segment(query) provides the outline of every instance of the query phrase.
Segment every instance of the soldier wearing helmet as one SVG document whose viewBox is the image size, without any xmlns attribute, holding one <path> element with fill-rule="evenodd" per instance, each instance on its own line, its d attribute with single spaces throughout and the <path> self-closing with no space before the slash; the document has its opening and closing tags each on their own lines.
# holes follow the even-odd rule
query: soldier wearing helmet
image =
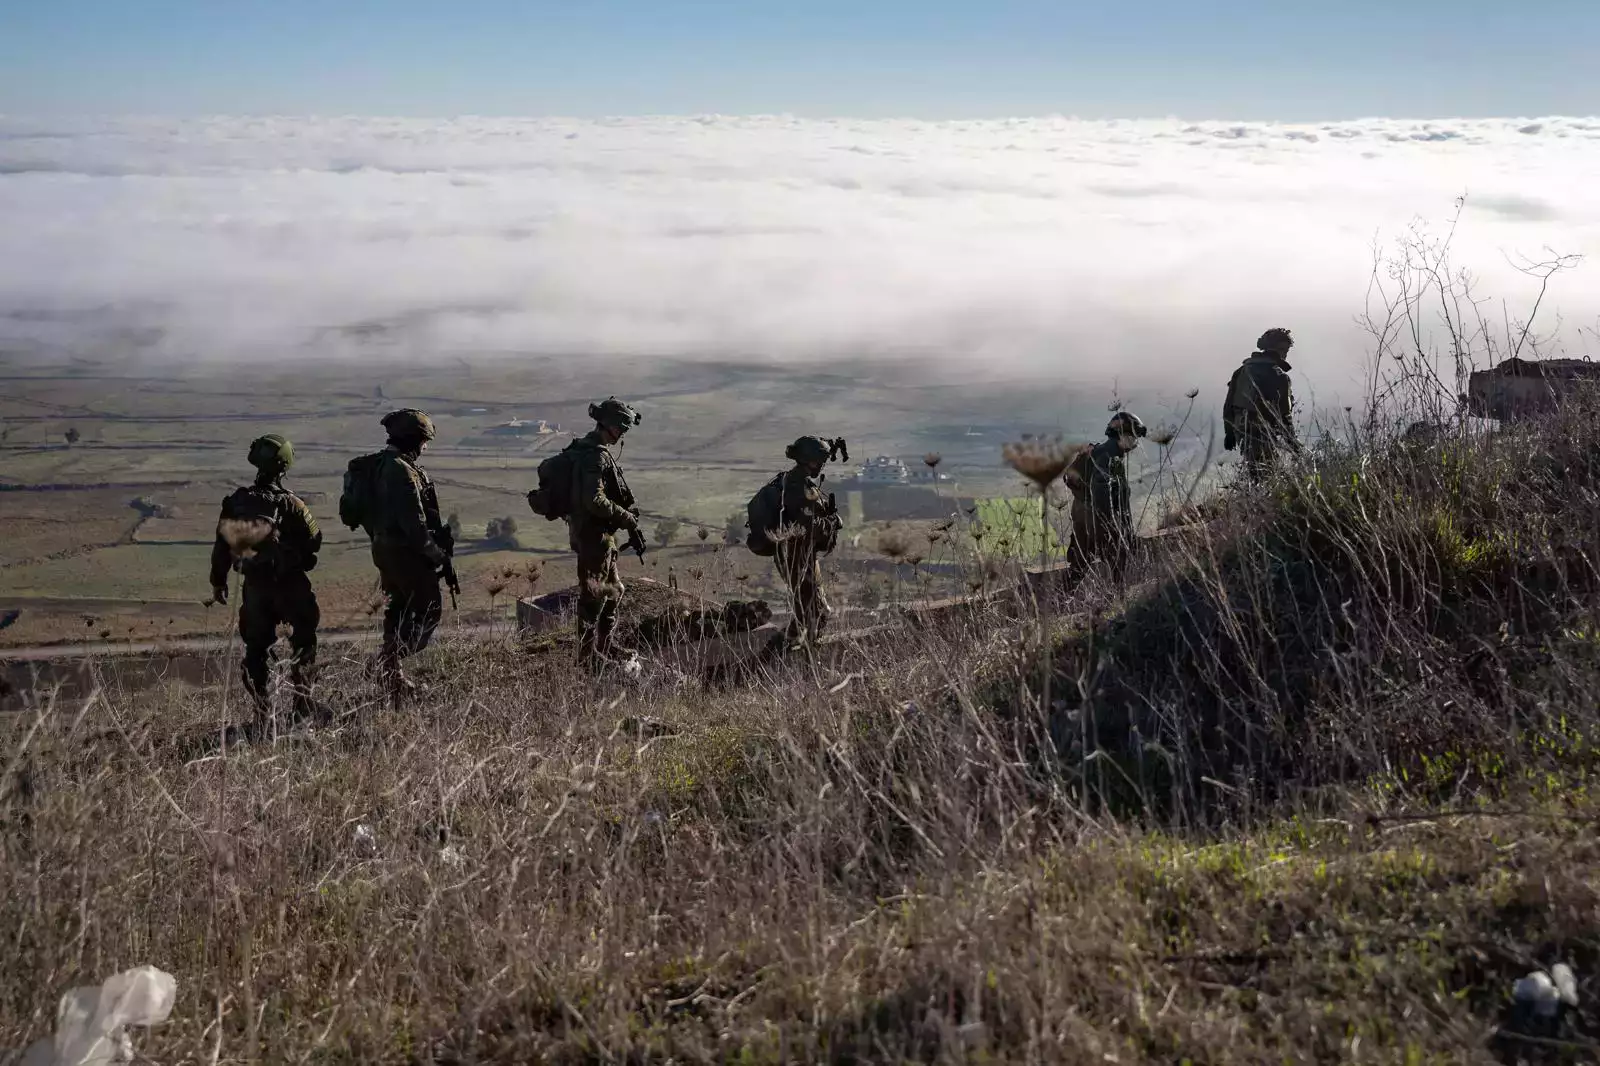
<svg viewBox="0 0 1600 1066">
<path fill-rule="evenodd" d="M 270 723 L 270 657 L 280 623 L 290 626 L 291 669 L 290 680 L 295 718 L 304 718 L 319 713 L 312 694 L 320 610 L 307 573 L 315 567 L 322 538 L 317 522 L 304 502 L 283 486 L 282 477 L 294 463 L 293 445 L 282 435 L 270 434 L 251 442 L 247 460 L 258 470 L 253 485 L 237 489 L 223 501 L 211 558 L 210 581 L 214 601 L 227 604 L 230 569 L 243 575 L 238 628 L 245 647 L 242 671 L 244 685 L 257 712 L 256 729 L 263 729 Z"/>
<path fill-rule="evenodd" d="M 790 590 L 792 617 L 786 637 L 791 642 L 813 647 L 833 612 L 822 590 L 821 557 L 835 549 L 841 524 L 831 497 L 823 495 L 824 464 L 838 457 L 845 444 L 842 440 L 828 441 L 810 435 L 797 438 L 784 452 L 795 465 L 782 476 L 780 509 L 775 530 L 770 537 L 776 549 L 774 557 L 779 572 Z"/>
<path fill-rule="evenodd" d="M 1115 413 L 1106 426 L 1106 440 L 1078 454 L 1063 476 L 1072 493 L 1072 537 L 1067 556 L 1066 586 L 1069 590 L 1081 582 L 1096 559 L 1106 559 L 1120 584 L 1134 538 L 1126 456 L 1148 432 L 1143 422 L 1131 412 Z"/>
<path fill-rule="evenodd" d="M 1240 450 L 1246 476 L 1253 481 L 1260 481 L 1268 475 L 1280 450 L 1301 451 L 1293 420 L 1293 399 L 1287 355 L 1294 343 L 1290 330 L 1273 327 L 1257 340 L 1257 350 L 1237 368 L 1230 379 L 1223 410 L 1226 450 Z"/>
<path fill-rule="evenodd" d="M 403 409 L 389 413 L 380 421 L 389 436 L 376 472 L 373 501 L 376 518 L 371 535 L 371 552 L 387 602 L 378 663 L 392 700 L 397 703 L 416 689 L 402 669 L 402 660 L 428 647 L 442 615 L 441 581 L 451 570 L 454 537 L 442 518 L 435 486 L 420 464 L 420 455 L 436 434 L 431 418 L 419 409 Z"/>
<path fill-rule="evenodd" d="M 570 548 L 577 554 L 579 643 L 579 664 L 592 672 L 599 672 L 607 663 L 624 588 L 619 575 L 617 534 L 627 532 L 632 540 L 639 530 L 639 511 L 614 450 L 621 448 L 624 435 L 643 420 L 634 408 L 614 396 L 588 407 L 589 416 L 595 421 L 595 429 L 572 443 L 574 500 L 568 520 Z"/>
</svg>

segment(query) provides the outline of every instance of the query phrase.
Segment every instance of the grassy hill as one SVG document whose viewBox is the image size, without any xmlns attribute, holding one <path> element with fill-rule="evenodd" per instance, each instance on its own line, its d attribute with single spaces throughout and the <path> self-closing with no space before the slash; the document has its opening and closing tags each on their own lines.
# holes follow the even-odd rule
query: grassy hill
<svg viewBox="0 0 1600 1066">
<path fill-rule="evenodd" d="M 421 669 L 427 697 L 403 713 L 379 707 L 358 662 L 329 661 L 323 692 L 346 716 L 338 726 L 222 750 L 206 739 L 240 715 L 238 690 L 99 695 L 4 723 L 0 820 L 0 925 L 10 962 L 0 980 L 0 1048 L 46 1033 L 62 990 L 144 962 L 175 973 L 180 993 L 172 1021 L 138 1040 L 154 1060 L 358 1062 L 965 1061 L 1180 1063 L 1594 1061 L 1600 1026 L 1586 1000 L 1557 1027 L 1533 1032 L 1509 1015 L 1510 984 L 1533 967 L 1568 960 L 1590 998 L 1600 957 L 1600 806 L 1591 790 L 1600 699 L 1600 428 L 1593 405 L 1577 404 L 1546 423 L 1485 436 L 1461 429 L 1430 444 L 1327 445 L 1267 490 L 1230 493 L 1207 508 L 1208 522 L 1159 539 L 1126 594 L 1092 582 L 1072 602 L 1051 604 L 1047 657 L 1031 601 L 888 626 L 820 665 L 780 662 L 747 683 L 711 688 L 660 667 L 594 689 L 572 670 L 566 649 L 460 643 L 439 647 Z M 1040 705 L 1042 657 L 1059 699 Z"/>
</svg>

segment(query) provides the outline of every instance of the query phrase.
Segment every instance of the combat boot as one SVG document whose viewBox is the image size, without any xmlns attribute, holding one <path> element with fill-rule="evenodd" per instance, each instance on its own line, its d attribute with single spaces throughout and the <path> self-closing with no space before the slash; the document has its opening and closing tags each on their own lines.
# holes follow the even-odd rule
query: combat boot
<svg viewBox="0 0 1600 1066">
<path fill-rule="evenodd" d="M 264 670 L 258 672 L 247 667 L 243 670 L 243 687 L 250 701 L 253 712 L 252 720 L 245 730 L 246 735 L 264 738 L 270 736 L 272 721 L 271 698 Z"/>
<path fill-rule="evenodd" d="M 290 675 L 293 715 L 296 722 L 309 721 L 318 725 L 325 725 L 332 721 L 332 712 L 313 696 L 311 674 L 309 670 L 294 669 Z"/>
</svg>

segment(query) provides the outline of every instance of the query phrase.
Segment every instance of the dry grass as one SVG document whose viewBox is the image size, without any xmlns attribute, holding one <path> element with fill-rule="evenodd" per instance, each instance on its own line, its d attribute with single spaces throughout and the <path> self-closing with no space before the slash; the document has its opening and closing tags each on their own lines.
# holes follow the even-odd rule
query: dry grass
<svg viewBox="0 0 1600 1066">
<path fill-rule="evenodd" d="M 1576 410 L 1526 436 L 1459 437 L 1425 450 L 1328 451 L 1269 491 L 1229 499 L 1206 530 L 1146 564 L 1126 604 L 1091 584 L 1058 618 L 1057 704 L 1040 707 L 1025 637 L 1037 624 L 1026 597 L 938 620 L 893 621 L 825 663 L 772 662 L 745 683 L 710 690 L 670 669 L 589 690 L 563 649 L 446 642 L 418 670 L 428 695 L 407 713 L 386 711 L 353 662 L 330 664 L 323 692 L 345 716 L 338 725 L 220 751 L 209 737 L 239 712 L 237 692 L 101 693 L 4 723 L 0 922 L 10 964 L 0 985 L 0 1047 L 42 1035 L 63 989 L 147 961 L 179 977 L 174 1019 L 138 1042 L 157 1061 L 477 1062 L 744 1061 L 1472 1062 L 1541 1054 L 1583 1061 L 1600 1031 L 1581 1011 L 1549 1046 L 1496 1036 L 1512 978 L 1563 957 L 1577 966 L 1586 996 L 1600 958 L 1600 807 L 1588 788 L 1600 687 L 1600 622 L 1589 560 L 1600 558 L 1600 441 L 1591 412 Z"/>
</svg>

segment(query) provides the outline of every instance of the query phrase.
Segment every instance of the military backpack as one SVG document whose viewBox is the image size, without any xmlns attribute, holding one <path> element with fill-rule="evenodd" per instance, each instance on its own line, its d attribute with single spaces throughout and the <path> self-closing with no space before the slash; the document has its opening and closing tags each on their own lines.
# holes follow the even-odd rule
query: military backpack
<svg viewBox="0 0 1600 1066">
<path fill-rule="evenodd" d="M 780 527 L 782 519 L 783 489 L 784 474 L 779 474 L 764 485 L 748 500 L 746 548 L 759 557 L 773 557 L 776 553 L 776 545 L 769 535 Z"/>
<path fill-rule="evenodd" d="M 575 491 L 577 442 L 572 442 L 560 452 L 543 460 L 537 470 L 539 481 L 538 487 L 527 493 L 528 504 L 534 513 L 553 522 L 571 516 Z"/>
<path fill-rule="evenodd" d="M 377 452 L 350 460 L 343 478 L 343 489 L 339 502 L 340 520 L 350 529 L 362 529 L 369 537 L 373 535 L 378 520 L 377 503 L 378 477 L 386 452 Z"/>
</svg>

